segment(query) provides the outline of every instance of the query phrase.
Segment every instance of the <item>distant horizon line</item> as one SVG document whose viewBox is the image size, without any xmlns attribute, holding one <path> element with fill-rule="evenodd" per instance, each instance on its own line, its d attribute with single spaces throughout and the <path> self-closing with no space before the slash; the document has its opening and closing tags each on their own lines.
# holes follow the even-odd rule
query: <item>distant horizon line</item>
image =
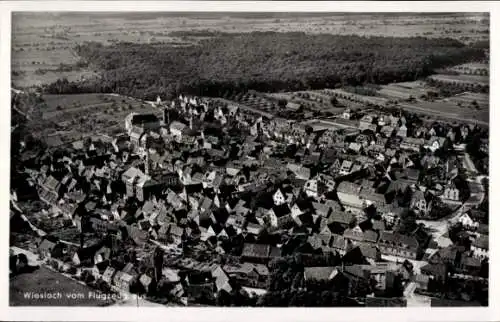
<svg viewBox="0 0 500 322">
<path fill-rule="evenodd" d="M 372 11 L 362 12 L 353 12 L 349 11 L 343 12 L 339 11 L 323 12 L 290 12 L 284 11 L 280 12 L 264 11 L 182 11 L 120 11 L 115 11 L 31 11 L 13 11 L 11 15 L 52 15 L 56 16 L 61 15 L 91 15 L 112 16 L 116 15 L 121 16 L 129 16 L 133 15 L 144 16 L 153 16 L 157 15 L 174 16 L 195 16 L 199 15 L 214 16 L 226 15 L 243 16 L 256 16 L 255 19 L 259 16 L 267 16 L 271 18 L 278 16 L 292 17 L 297 16 L 337 16 L 341 15 L 348 16 L 370 15 L 375 16 L 458 16 L 481 15 L 487 17 L 491 16 L 489 12 L 413 12 L 376 12 Z"/>
</svg>

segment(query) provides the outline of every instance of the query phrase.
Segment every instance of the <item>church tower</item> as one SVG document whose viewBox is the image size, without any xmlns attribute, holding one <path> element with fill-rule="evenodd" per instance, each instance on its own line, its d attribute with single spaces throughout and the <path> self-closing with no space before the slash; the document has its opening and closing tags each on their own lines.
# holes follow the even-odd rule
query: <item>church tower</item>
<svg viewBox="0 0 500 322">
<path fill-rule="evenodd" d="M 151 176 L 152 169 L 151 162 L 150 150 L 151 146 L 151 138 L 148 134 L 144 134 L 143 138 L 141 138 L 141 142 L 142 148 L 145 154 L 144 155 L 144 164 L 145 174 Z"/>
<path fill-rule="evenodd" d="M 163 120 L 165 125 L 168 126 L 170 123 L 170 110 L 169 108 L 165 108 L 164 111 L 164 116 L 164 120 Z"/>
<path fill-rule="evenodd" d="M 150 176 L 151 171 L 150 156 L 149 148 L 146 149 L 145 164 L 144 162 L 145 174 L 149 176 Z"/>
</svg>

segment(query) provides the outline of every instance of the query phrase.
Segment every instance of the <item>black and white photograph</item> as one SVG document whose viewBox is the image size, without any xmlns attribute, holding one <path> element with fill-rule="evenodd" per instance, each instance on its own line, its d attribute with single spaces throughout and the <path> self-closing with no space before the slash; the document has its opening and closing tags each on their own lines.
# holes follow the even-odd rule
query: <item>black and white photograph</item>
<svg viewBox="0 0 500 322">
<path fill-rule="evenodd" d="M 424 308 L 447 307 L 489 307 L 489 268 L 490 12 L 455 12 L 452 5 L 446 12 L 310 12 L 260 11 L 257 4 L 254 11 L 118 11 L 15 11 L 11 12 L 10 79 L 10 107 L 9 262 L 8 285 L 4 285 L 9 307 L 137 307 L 144 308 L 221 307 Z"/>
</svg>

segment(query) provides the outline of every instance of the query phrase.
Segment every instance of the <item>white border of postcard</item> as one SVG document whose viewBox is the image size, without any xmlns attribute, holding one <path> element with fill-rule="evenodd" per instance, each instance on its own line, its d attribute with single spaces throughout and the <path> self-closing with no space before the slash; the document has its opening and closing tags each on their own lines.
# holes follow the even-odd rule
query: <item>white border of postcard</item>
<svg viewBox="0 0 500 322">
<path fill-rule="evenodd" d="M 153 308 L 113 307 L 109 308 L 75 307 L 8 307 L 8 279 L 7 268 L 8 236 L 9 178 L 9 160 L 7 156 L 0 161 L 3 180 L 0 189 L 0 201 L 3 209 L 0 226 L 0 285 L 4 286 L 0 293 L 0 320 L 37 321 L 151 321 L 166 319 L 173 321 L 292 321 L 356 321 L 360 320 L 381 321 L 500 321 L 498 275 L 500 268 L 498 261 L 499 253 L 497 248 L 493 248 L 490 257 L 490 306 L 486 308 L 376 308 L 353 309 L 349 308 L 288 308 L 284 309 L 260 308 Z M 201 11 L 322 12 L 490 12 L 491 72 L 490 88 L 498 89 L 500 84 L 497 77 L 499 54 L 499 37 L 500 4 L 493 1 L 424 1 L 420 2 L 396 1 L 369 1 L 311 2 L 303 1 L 291 2 L 269 1 L 98 1 L 0 1 L 0 38 L 1 50 L 0 69 L 1 99 L 0 119 L 1 127 L 0 146 L 5 156 L 9 155 L 10 121 L 10 49 L 11 11 Z M 494 125 L 498 121 L 495 102 L 499 102 L 498 91 L 492 90 L 490 107 L 491 142 L 496 143 L 500 133 Z M 490 219 L 490 244 L 500 244 L 496 229 L 500 229 L 498 216 L 494 212 Z M 499 164 L 499 156 L 493 143 L 491 150 L 490 165 Z M 494 183 L 498 175 L 498 168 L 490 166 L 490 180 Z M 499 199 L 491 198 L 491 209 L 500 209 Z M 490 184 L 492 190 L 490 194 L 495 196 L 497 184 Z"/>
</svg>

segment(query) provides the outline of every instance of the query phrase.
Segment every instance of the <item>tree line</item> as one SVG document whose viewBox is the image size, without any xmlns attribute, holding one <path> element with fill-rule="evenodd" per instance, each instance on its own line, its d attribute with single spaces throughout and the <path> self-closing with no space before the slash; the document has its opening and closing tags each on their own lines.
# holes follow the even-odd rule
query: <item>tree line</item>
<svg viewBox="0 0 500 322">
<path fill-rule="evenodd" d="M 211 38 L 202 40 L 196 45 L 175 47 L 168 43 L 152 44 L 119 43 L 107 45 L 95 42 L 88 42 L 77 46 L 75 50 L 89 65 L 99 70 L 102 77 L 79 82 L 70 82 L 66 80 L 59 80 L 47 86 L 45 90 L 50 93 L 112 92 L 153 100 L 158 95 L 168 98 L 182 92 L 195 95 L 218 96 L 228 92 L 243 92 L 254 90 L 265 92 L 276 91 L 290 91 L 327 88 L 346 85 L 355 86 L 365 83 L 383 84 L 391 82 L 409 81 L 429 75 L 435 69 L 484 58 L 485 51 L 477 46 L 469 47 L 454 39 L 429 39 L 421 37 L 403 38 L 329 35 L 325 34 L 313 35 L 297 32 L 280 33 L 274 32 L 254 32 L 238 34 L 221 34 Z"/>
</svg>

